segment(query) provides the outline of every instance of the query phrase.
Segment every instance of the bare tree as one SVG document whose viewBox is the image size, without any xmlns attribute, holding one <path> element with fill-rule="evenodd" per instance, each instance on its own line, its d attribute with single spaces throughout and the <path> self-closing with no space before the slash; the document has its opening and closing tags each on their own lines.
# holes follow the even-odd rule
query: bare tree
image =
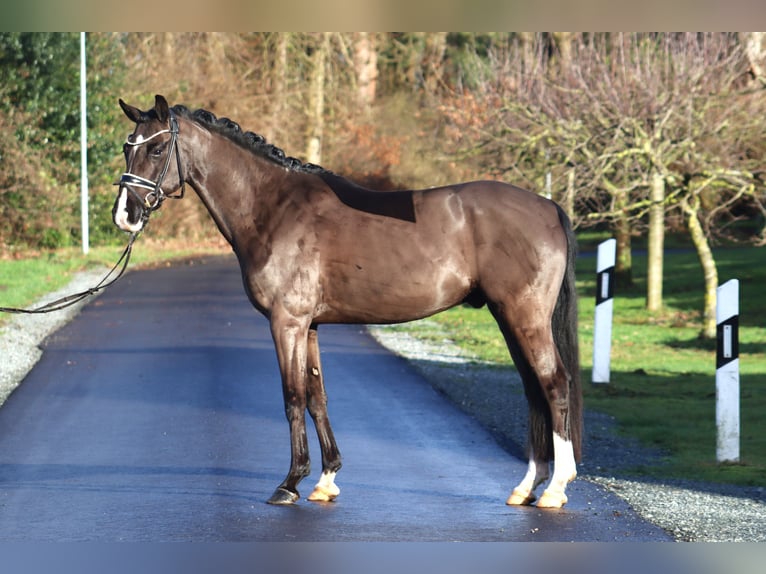
<svg viewBox="0 0 766 574">
<path fill-rule="evenodd" d="M 505 54 L 494 58 L 513 81 L 485 85 L 481 95 L 488 103 L 492 97 L 502 100 L 501 113 L 486 112 L 473 130 L 472 148 L 485 166 L 497 166 L 500 173 L 512 173 L 541 191 L 547 174 L 551 174 L 554 198 L 565 198 L 575 190 L 575 219 L 578 225 L 608 224 L 618 241 L 618 266 L 629 281 L 631 237 L 645 232 L 648 218 L 655 223 L 650 260 L 659 261 L 662 214 L 681 213 L 704 270 L 706 299 L 703 311 L 703 336 L 714 336 L 717 277 L 710 242 L 720 235 L 731 236 L 744 205 L 762 214 L 761 177 L 758 165 L 764 151 L 760 136 L 764 129 L 764 97 L 744 80 L 751 63 L 736 35 L 707 32 L 703 34 L 582 34 L 572 38 L 552 34 L 561 54 L 552 60 L 551 36 L 535 35 Z M 653 290 L 648 305 L 660 308 L 659 274 L 652 270 Z"/>
</svg>

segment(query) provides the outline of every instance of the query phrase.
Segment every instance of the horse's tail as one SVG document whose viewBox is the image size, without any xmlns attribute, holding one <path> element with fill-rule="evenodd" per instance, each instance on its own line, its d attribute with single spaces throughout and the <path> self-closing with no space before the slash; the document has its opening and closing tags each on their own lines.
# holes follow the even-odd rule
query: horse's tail
<svg viewBox="0 0 766 574">
<path fill-rule="evenodd" d="M 562 208 L 557 205 L 560 220 L 567 236 L 567 257 L 565 274 L 554 311 L 552 322 L 552 326 L 555 342 L 560 356 L 570 377 L 569 388 L 569 416 L 570 434 L 577 463 L 581 460 L 583 425 L 582 398 L 582 390 L 580 376 L 578 330 L 577 295 L 575 281 L 575 263 L 577 255 L 577 243 L 569 218 Z"/>
<path fill-rule="evenodd" d="M 577 244 L 569 218 L 563 210 L 557 205 L 560 221 L 567 237 L 567 253 L 565 274 L 559 292 L 552 319 L 552 328 L 554 340 L 559 354 L 569 376 L 569 417 L 570 434 L 576 461 L 581 460 L 583 427 L 582 418 L 582 392 L 580 378 L 578 337 L 577 326 L 577 297 L 575 283 L 575 262 L 577 254 Z M 538 384 L 526 388 L 530 407 L 530 445 L 536 454 L 543 454 L 549 460 L 553 459 L 552 428 L 550 408 Z"/>
</svg>

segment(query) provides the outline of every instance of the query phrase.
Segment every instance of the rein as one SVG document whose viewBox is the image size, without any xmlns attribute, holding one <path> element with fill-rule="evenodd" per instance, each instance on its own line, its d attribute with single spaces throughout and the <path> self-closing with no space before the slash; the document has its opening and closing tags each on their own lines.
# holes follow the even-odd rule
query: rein
<svg viewBox="0 0 766 574">
<path fill-rule="evenodd" d="M 175 115 L 171 110 L 169 118 L 169 129 L 158 131 L 147 138 L 132 142 L 128 140 L 126 144 L 135 147 L 141 145 L 162 134 L 171 133 L 170 145 L 164 166 L 157 180 L 153 181 L 129 172 L 123 173 L 119 181 L 113 185 L 124 186 L 138 200 L 142 207 L 144 220 L 148 220 L 151 213 L 159 208 L 164 200 L 168 198 L 177 199 L 183 198 L 185 191 L 185 183 L 177 143 L 179 128 Z M 89 289 L 60 298 L 32 309 L 27 309 L 7 307 L 0 307 L 0 313 L 27 314 L 41 314 L 61 310 L 77 303 L 90 296 L 109 287 L 120 279 L 124 273 L 130 260 L 133 244 L 140 232 L 132 233 L 126 247 L 117 262 L 97 285 Z M 180 184 L 180 193 L 176 195 L 168 195 L 162 190 L 161 185 L 169 170 L 171 159 L 175 151 Z M 149 191 L 143 199 L 132 187 L 142 188 Z"/>
<path fill-rule="evenodd" d="M 60 298 L 32 309 L 26 309 L 7 307 L 0 307 L 0 312 L 4 313 L 21 314 L 42 314 L 60 310 L 69 307 L 94 294 L 109 287 L 122 277 L 127 267 L 131 254 L 134 241 L 138 237 L 139 233 L 135 233 L 130 236 L 129 242 L 117 262 L 97 285 L 89 289 Z M 117 276 L 110 278 L 117 271 Z"/>
</svg>

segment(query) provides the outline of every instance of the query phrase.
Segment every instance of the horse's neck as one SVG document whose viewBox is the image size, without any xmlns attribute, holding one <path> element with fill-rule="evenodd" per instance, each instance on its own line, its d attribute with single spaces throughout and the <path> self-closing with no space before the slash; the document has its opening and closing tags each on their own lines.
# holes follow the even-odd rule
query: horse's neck
<svg viewBox="0 0 766 574">
<path fill-rule="evenodd" d="M 279 193 L 274 182 L 285 174 L 283 168 L 270 164 L 267 160 L 255 157 L 252 153 L 220 135 L 208 133 L 204 136 L 198 137 L 190 153 L 189 182 L 207 208 L 221 232 L 233 247 L 243 239 L 238 236 L 239 230 L 252 229 L 253 219 L 259 214 L 270 213 Z"/>
</svg>

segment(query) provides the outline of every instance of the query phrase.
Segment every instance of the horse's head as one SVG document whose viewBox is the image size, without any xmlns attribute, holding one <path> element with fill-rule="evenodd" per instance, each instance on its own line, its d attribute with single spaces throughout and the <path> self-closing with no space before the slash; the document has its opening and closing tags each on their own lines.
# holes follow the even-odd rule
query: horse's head
<svg viewBox="0 0 766 574">
<path fill-rule="evenodd" d="M 156 95 L 154 108 L 145 112 L 129 105 L 120 99 L 119 104 L 125 113 L 136 125 L 135 130 L 127 138 L 123 148 L 127 167 L 119 182 L 119 192 L 113 208 L 113 221 L 120 229 L 135 233 L 143 228 L 151 212 L 159 208 L 166 197 L 183 197 L 184 181 L 177 144 L 178 132 L 178 123 L 164 96 Z M 165 181 L 175 182 L 164 190 L 162 186 Z M 180 188 L 180 195 L 171 195 Z M 173 154 L 177 161 L 171 161 Z"/>
</svg>

